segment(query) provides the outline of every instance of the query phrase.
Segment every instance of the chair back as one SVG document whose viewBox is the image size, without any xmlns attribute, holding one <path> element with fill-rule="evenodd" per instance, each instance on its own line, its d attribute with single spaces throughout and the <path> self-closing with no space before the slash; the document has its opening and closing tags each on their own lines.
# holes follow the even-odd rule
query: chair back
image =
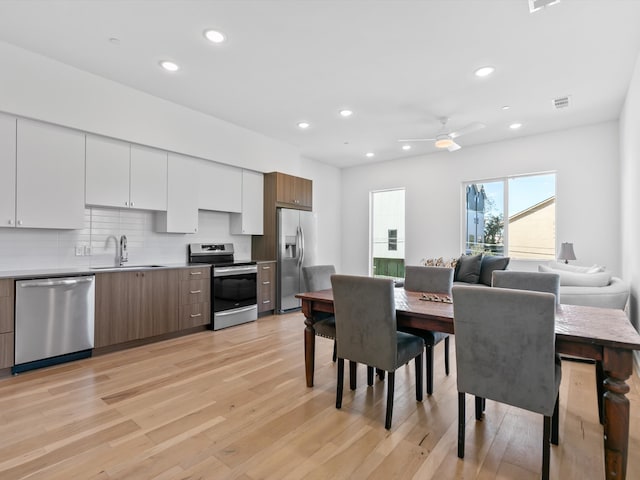
<svg viewBox="0 0 640 480">
<path fill-rule="evenodd" d="M 452 290 L 453 298 L 458 391 L 472 394 L 522 408 L 548 416 L 552 416 L 557 396 L 560 374 L 555 362 L 555 297 L 550 293 L 536 292 L 510 289 L 469 286 L 454 286 Z"/>
<path fill-rule="evenodd" d="M 335 267 L 332 265 L 318 265 L 314 266 L 306 266 L 302 268 L 303 276 L 307 291 L 311 292 L 323 290 L 331 288 L 331 275 L 336 273 Z"/>
<path fill-rule="evenodd" d="M 405 266 L 405 275 L 404 286 L 405 290 L 420 292 L 439 293 L 450 294 L 453 282 L 454 272 L 454 268 L 444 267 L 420 266 Z"/>
<path fill-rule="evenodd" d="M 514 289 L 553 293 L 556 299 L 556 304 L 560 304 L 560 293 L 559 295 L 560 279 L 559 274 L 542 272 L 506 271 L 494 271 L 492 278 L 492 286 L 494 287 Z"/>
<path fill-rule="evenodd" d="M 388 279 L 346 275 L 333 275 L 331 279 L 334 302 L 334 311 L 336 323 L 336 344 L 338 357 L 391 372 L 396 369 L 397 345 L 396 317 L 393 279 Z"/>
</svg>

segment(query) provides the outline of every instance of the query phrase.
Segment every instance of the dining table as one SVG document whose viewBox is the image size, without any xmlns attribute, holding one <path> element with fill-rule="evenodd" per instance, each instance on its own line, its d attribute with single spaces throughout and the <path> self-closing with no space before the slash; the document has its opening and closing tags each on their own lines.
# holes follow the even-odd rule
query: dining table
<svg viewBox="0 0 640 480">
<path fill-rule="evenodd" d="M 606 308 L 559 304 L 555 310 L 556 353 L 601 362 L 605 377 L 602 390 L 604 455 L 605 461 L 605 477 L 609 480 L 622 480 L 626 478 L 629 435 L 630 404 L 626 395 L 631 389 L 626 382 L 633 373 L 633 350 L 640 350 L 640 336 L 623 310 Z M 395 301 L 397 326 L 455 334 L 453 304 L 441 301 L 429 301 L 425 292 L 413 292 L 400 288 L 395 288 Z M 295 296 L 301 300 L 301 309 L 305 318 L 304 341 L 306 385 L 313 388 L 314 374 L 315 340 L 314 322 L 328 313 L 334 313 L 333 292 L 329 289 L 315 292 L 300 293 Z"/>
</svg>

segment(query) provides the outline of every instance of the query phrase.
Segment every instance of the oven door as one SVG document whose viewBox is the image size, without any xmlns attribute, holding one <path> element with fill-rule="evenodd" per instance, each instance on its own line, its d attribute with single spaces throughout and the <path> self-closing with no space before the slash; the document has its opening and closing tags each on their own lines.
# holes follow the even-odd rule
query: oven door
<svg viewBox="0 0 640 480">
<path fill-rule="evenodd" d="M 212 305 L 213 309 L 213 329 L 217 330 L 231 326 L 256 320 L 257 316 L 257 265 L 240 266 L 213 267 Z"/>
</svg>

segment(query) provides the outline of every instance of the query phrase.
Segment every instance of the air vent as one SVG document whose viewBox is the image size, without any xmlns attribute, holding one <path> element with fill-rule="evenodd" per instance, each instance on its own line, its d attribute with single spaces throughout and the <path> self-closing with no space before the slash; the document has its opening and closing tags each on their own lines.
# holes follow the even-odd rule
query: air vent
<svg viewBox="0 0 640 480">
<path fill-rule="evenodd" d="M 568 96 L 563 96 L 565 97 L 561 97 L 553 99 L 553 104 L 555 108 L 556 109 L 561 109 L 568 108 L 570 103 L 570 97 Z"/>
</svg>

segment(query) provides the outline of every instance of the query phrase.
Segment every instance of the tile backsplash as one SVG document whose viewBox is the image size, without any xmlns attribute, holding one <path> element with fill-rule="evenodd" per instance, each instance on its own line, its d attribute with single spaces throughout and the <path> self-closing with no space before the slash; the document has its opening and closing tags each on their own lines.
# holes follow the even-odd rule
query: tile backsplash
<svg viewBox="0 0 640 480">
<path fill-rule="evenodd" d="M 251 235 L 233 235 L 229 233 L 229 212 L 199 211 L 198 232 L 193 234 L 171 234 L 154 232 L 155 214 L 149 211 L 123 209 L 87 208 L 85 212 L 85 227 L 81 230 L 60 230 L 16 228 L 0 228 L 0 271 L 114 265 L 116 260 L 116 247 L 122 234 L 127 235 L 129 264 L 169 264 L 187 261 L 187 244 L 202 242 L 229 242 L 234 244 L 236 259 L 249 259 L 251 255 Z M 84 255 L 76 255 L 77 250 Z"/>
</svg>

